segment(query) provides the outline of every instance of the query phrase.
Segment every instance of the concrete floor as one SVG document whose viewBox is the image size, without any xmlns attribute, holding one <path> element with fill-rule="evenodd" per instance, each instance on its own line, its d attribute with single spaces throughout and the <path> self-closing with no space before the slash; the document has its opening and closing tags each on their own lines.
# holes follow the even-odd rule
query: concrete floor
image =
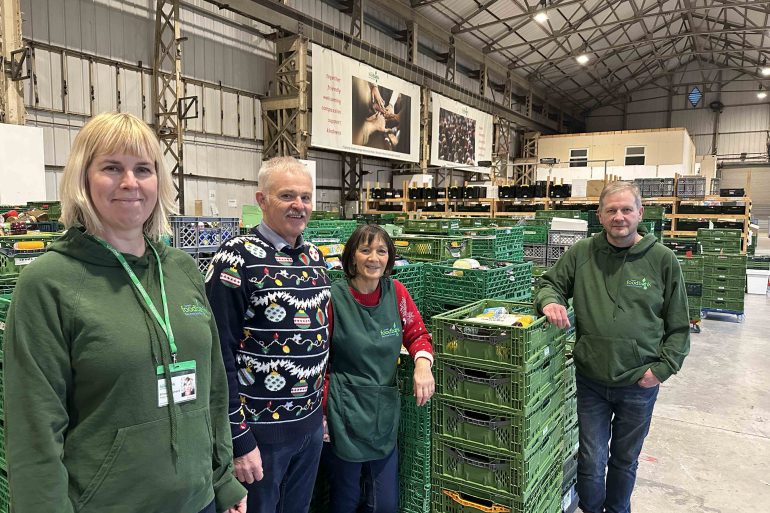
<svg viewBox="0 0 770 513">
<path fill-rule="evenodd" d="M 655 409 L 651 430 L 641 455 L 636 488 L 632 500 L 632 510 L 636 513 L 740 513 L 770 511 L 770 330 L 770 296 L 746 295 L 744 321 L 736 324 L 734 316 L 713 316 L 702 321 L 702 332 L 691 336 L 691 353 L 685 361 L 682 371 L 663 385 Z M 769 253 L 770 243 L 765 229 L 756 253 Z"/>
</svg>

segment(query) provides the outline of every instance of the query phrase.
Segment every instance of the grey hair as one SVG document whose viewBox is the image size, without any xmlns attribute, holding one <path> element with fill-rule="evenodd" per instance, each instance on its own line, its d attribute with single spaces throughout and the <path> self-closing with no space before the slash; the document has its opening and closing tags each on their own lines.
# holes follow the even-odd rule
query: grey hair
<svg viewBox="0 0 770 513">
<path fill-rule="evenodd" d="M 275 174 L 292 173 L 304 175 L 312 181 L 312 177 L 310 171 L 300 162 L 296 158 L 289 156 L 277 157 L 264 162 L 257 176 L 258 186 L 257 190 L 267 194 Z"/>
<path fill-rule="evenodd" d="M 599 210 L 601 210 L 606 197 L 620 192 L 629 191 L 634 195 L 635 204 L 637 209 L 641 209 L 642 205 L 642 200 L 639 188 L 633 182 L 623 181 L 613 181 L 606 184 L 601 193 L 599 199 Z"/>
</svg>

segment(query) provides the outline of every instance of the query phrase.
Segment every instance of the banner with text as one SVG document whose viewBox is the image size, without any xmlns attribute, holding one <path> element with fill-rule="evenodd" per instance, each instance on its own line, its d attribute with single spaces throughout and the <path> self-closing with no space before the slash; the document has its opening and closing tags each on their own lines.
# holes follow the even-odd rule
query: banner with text
<svg viewBox="0 0 770 513">
<path fill-rule="evenodd" d="M 419 162 L 419 125 L 420 87 L 324 48 L 314 45 L 312 59 L 312 146 L 341 151 L 414 162 Z"/>
<path fill-rule="evenodd" d="M 492 156 L 493 116 L 448 98 L 431 92 L 432 110 L 431 165 L 462 167 L 469 166 L 477 166 L 480 161 L 491 161 Z"/>
</svg>

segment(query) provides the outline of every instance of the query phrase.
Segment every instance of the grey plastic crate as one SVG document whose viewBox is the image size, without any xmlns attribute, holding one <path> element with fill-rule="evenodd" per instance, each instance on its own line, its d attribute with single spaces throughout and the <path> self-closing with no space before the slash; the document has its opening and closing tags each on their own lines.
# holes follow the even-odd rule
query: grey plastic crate
<svg viewBox="0 0 770 513">
<path fill-rule="evenodd" d="M 184 216 L 172 216 L 170 220 L 173 232 L 172 246 L 183 249 L 209 250 L 214 251 L 226 240 L 240 233 L 239 222 L 238 218 Z"/>
<path fill-rule="evenodd" d="M 524 260 L 528 261 L 544 263 L 546 261 L 547 251 L 547 244 L 524 244 Z"/>
<path fill-rule="evenodd" d="M 706 177 L 689 176 L 687 177 L 680 177 L 677 183 L 677 187 L 676 196 L 680 198 L 701 198 L 705 197 L 706 189 Z"/>
<path fill-rule="evenodd" d="M 550 230 L 548 233 L 548 245 L 570 246 L 587 237 L 587 231 Z"/>
</svg>

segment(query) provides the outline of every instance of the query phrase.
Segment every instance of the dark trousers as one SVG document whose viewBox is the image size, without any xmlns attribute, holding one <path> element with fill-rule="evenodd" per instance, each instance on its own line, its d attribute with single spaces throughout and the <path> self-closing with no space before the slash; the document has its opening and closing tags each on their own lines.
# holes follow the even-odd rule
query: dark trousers
<svg viewBox="0 0 770 513">
<path fill-rule="evenodd" d="M 392 452 L 383 459 L 356 463 L 343 460 L 336 456 L 330 448 L 324 452 L 324 468 L 327 473 L 330 489 L 330 511 L 337 513 L 397 513 L 398 509 L 399 486 L 398 479 L 398 451 L 395 447 Z"/>
<path fill-rule="evenodd" d="M 311 433 L 297 439 L 277 444 L 259 444 L 264 474 L 263 480 L 249 484 L 243 483 L 248 492 L 247 507 L 249 513 L 307 513 L 309 507 L 318 468 L 323 441 L 323 429 L 320 422 L 318 428 Z"/>
<path fill-rule="evenodd" d="M 215 501 L 212 501 L 211 503 L 199 512 L 200 513 L 216 513 L 215 505 Z"/>
<path fill-rule="evenodd" d="M 581 509 L 587 513 L 630 513 L 630 499 L 635 483 L 639 456 L 645 438 L 648 432 L 659 387 L 643 388 L 636 384 L 623 387 L 607 387 L 577 374 L 577 408 L 579 428 L 579 443 L 577 489 Z"/>
</svg>

